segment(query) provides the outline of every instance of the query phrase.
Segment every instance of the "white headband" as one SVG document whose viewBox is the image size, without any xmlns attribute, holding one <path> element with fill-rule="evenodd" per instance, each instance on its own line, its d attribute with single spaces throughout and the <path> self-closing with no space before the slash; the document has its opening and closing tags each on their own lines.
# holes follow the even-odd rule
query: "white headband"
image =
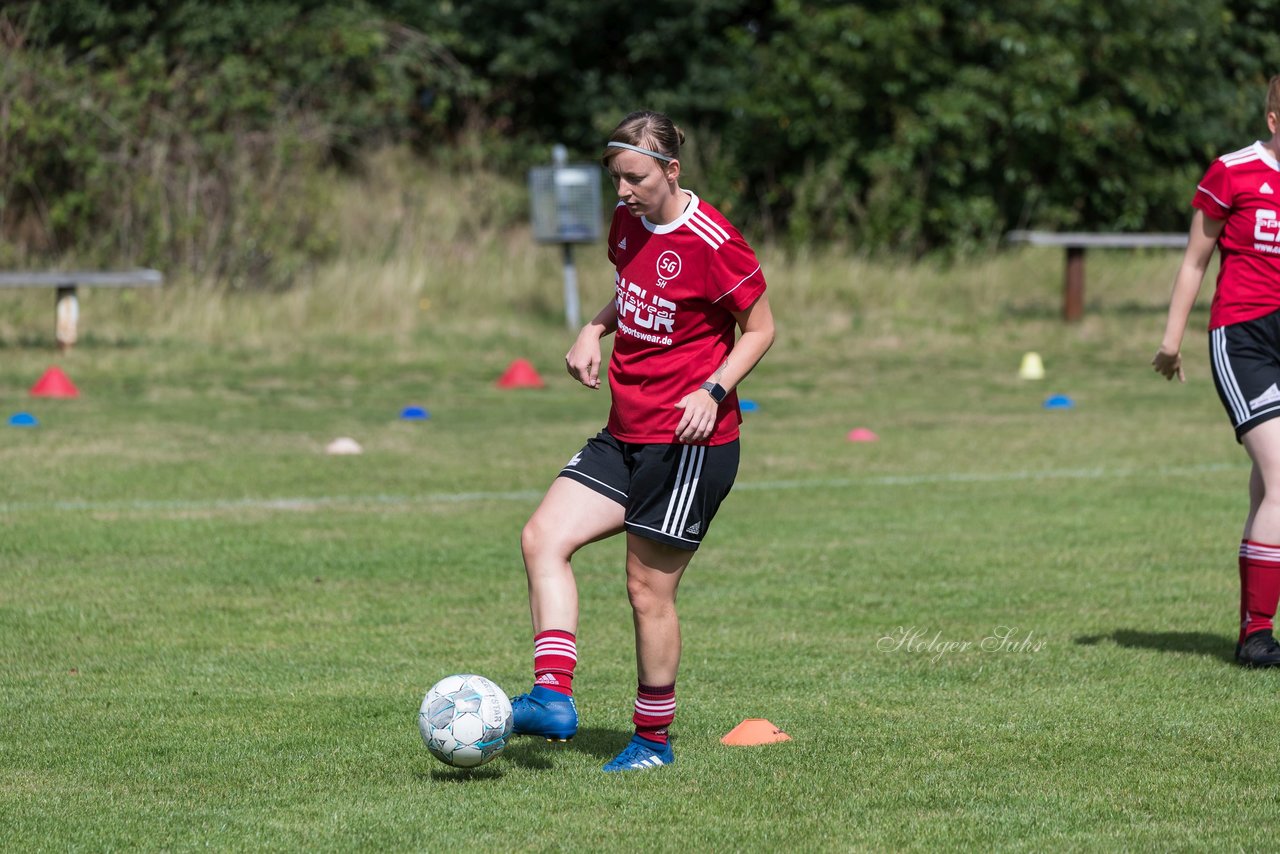
<svg viewBox="0 0 1280 854">
<path fill-rule="evenodd" d="M 611 141 L 607 143 L 607 147 L 612 148 L 618 148 L 630 150 L 668 162 L 672 162 L 675 158 L 662 154 L 658 152 L 622 142 Z"/>
</svg>

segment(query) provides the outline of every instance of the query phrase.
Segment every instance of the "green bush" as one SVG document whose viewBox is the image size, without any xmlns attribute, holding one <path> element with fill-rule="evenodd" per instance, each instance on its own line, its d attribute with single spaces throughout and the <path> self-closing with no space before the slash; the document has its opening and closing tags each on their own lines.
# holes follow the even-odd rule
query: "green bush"
<svg viewBox="0 0 1280 854">
<path fill-rule="evenodd" d="M 365 4 L 235 3 L 212 7 L 196 2 L 111 5 L 83 2 L 17 4 L 0 13 L 0 34 L 8 48 L 0 72 L 0 205 L 5 265 L 71 259 L 87 264 L 153 264 L 240 286 L 281 287 L 335 244 L 325 225 L 326 190 L 319 176 L 324 166 L 355 161 L 361 150 L 447 127 L 447 97 L 424 102 L 423 91 L 465 91 L 467 75 L 428 36 L 374 15 Z"/>
<path fill-rule="evenodd" d="M 380 146 L 405 143 L 440 166 L 503 173 L 515 184 L 560 141 L 579 158 L 595 158 L 603 137 L 625 112 L 645 106 L 668 111 L 689 133 L 687 181 L 747 230 L 798 245 L 837 240 L 865 252 L 920 253 L 992 246 L 1007 229 L 1182 230 L 1194 181 L 1212 158 L 1263 135 L 1262 98 L 1267 78 L 1280 70 L 1279 0 L 1030 0 L 1014 4 L 960 0 L 849 3 L 820 0 L 389 0 L 201 3 L 19 0 L 0 8 L 0 263 L 148 263 L 250 287 L 282 286 L 333 248 L 327 169 L 355 170 Z"/>
<path fill-rule="evenodd" d="M 1267 76 L 1280 71 L 1280 43 L 1256 7 L 1245 22 L 1227 4 L 1169 0 L 1159 3 L 1103 0 L 1034 0 L 1013 5 L 956 0 L 884 5 L 778 0 L 767 31 L 736 36 L 756 73 L 737 75 L 744 83 L 712 124 L 721 130 L 724 155 L 741 166 L 745 186 L 761 187 L 769 209 L 784 212 L 793 239 L 848 238 L 867 248 L 919 251 L 990 244 L 1007 229 L 1021 227 L 1099 230 L 1184 229 L 1193 183 L 1214 155 L 1240 147 L 1263 133 L 1262 104 Z M 1254 42 L 1246 52 L 1239 43 L 1246 32 Z"/>
<path fill-rule="evenodd" d="M 419 5 L 453 9 L 457 56 L 490 84 L 480 100 L 493 128 L 504 134 L 567 142 L 584 155 L 595 156 L 601 138 L 625 111 L 644 106 L 667 110 L 692 133 L 693 179 L 738 221 L 802 243 L 838 237 L 868 250 L 921 251 L 988 245 L 1013 226 L 1121 230 L 1185 228 L 1190 188 L 1213 156 L 1240 147 L 1265 131 L 1260 108 L 1267 77 L 1280 71 L 1280 38 L 1272 24 L 1280 7 L 1276 0 L 1031 0 L 1013 4 L 964 0 L 847 3 L 828 0 L 655 0 L 642 6 L 617 0 L 477 0 Z"/>
</svg>

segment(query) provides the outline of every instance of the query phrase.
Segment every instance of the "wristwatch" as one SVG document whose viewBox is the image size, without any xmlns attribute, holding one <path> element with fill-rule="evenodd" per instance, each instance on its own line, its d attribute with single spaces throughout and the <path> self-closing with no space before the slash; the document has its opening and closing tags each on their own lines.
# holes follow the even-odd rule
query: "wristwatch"
<svg viewBox="0 0 1280 854">
<path fill-rule="evenodd" d="M 706 390 L 717 404 L 722 403 L 727 395 L 727 390 L 722 386 L 711 381 L 705 381 L 700 388 Z"/>
</svg>

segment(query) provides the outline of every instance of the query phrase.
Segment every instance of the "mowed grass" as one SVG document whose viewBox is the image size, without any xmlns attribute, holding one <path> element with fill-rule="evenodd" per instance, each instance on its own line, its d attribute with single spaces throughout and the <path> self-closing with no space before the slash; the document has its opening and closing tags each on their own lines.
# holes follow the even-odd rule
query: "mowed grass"
<svg viewBox="0 0 1280 854">
<path fill-rule="evenodd" d="M 198 294 L 86 298 L 83 345 L 60 359 L 43 343 L 49 294 L 6 296 L 10 324 L 0 347 L 0 415 L 29 410 L 42 424 L 0 430 L 0 841 L 13 850 L 974 850 L 1266 848 L 1275 730 L 1276 675 L 1232 666 L 1237 589 L 1235 558 L 1248 470 L 1213 393 L 1199 331 L 1188 338 L 1188 384 L 1170 386 L 1149 372 L 1176 256 L 1090 256 L 1090 316 L 1078 327 L 1057 322 L 1059 254 L 1024 252 L 953 268 L 890 267 L 829 257 L 770 260 L 780 343 L 741 390 L 760 407 L 746 418 L 740 479 L 686 577 L 680 601 L 684 640 L 673 767 L 630 776 L 598 770 L 627 741 L 636 673 L 618 540 L 588 546 L 575 561 L 583 603 L 577 686 L 583 730 L 567 748 L 519 738 L 495 761 L 471 773 L 445 767 L 427 754 L 416 729 L 417 704 L 431 683 L 452 672 L 482 672 L 515 694 L 529 684 L 531 645 L 518 532 L 557 469 L 603 422 L 609 398 L 571 385 L 558 365 L 570 339 L 555 316 L 556 257 L 549 251 L 514 266 L 534 291 L 506 300 L 432 297 L 435 279 L 369 297 L 384 308 L 403 302 L 388 334 L 334 325 L 288 326 L 299 297 L 246 298 L 247 310 Z M 787 744 L 731 749 L 718 739 L 749 717 L 767 718 L 792 736 Z M 83 390 L 76 400 L 29 399 L 26 389 L 55 361 Z M 492 382 L 515 357 L 531 358 L 549 384 L 544 390 L 499 391 Z M 1045 381 L 1017 379 L 1020 356 L 1033 348 L 1045 358 Z M 202 337 L 180 327 L 203 308 L 230 319 Z M 326 457 L 323 445 L 344 434 L 364 444 L 361 457 Z M 601 303 L 599 260 L 586 262 L 584 303 Z M 253 334 L 234 336 L 240 311 L 264 314 Z M 1071 395 L 1075 409 L 1050 412 L 1040 404 L 1052 393 Z M 431 410 L 425 423 L 397 418 L 408 404 Z M 878 432 L 876 444 L 846 441 L 855 426 Z"/>
</svg>

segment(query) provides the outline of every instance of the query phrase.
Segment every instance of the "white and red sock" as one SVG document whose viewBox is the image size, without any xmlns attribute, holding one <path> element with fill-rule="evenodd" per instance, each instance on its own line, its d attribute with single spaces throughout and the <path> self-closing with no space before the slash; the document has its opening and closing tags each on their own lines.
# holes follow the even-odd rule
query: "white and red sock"
<svg viewBox="0 0 1280 854">
<path fill-rule="evenodd" d="M 1240 570 L 1242 586 L 1242 613 L 1240 639 L 1262 630 L 1274 630 L 1274 620 L 1280 593 L 1280 546 L 1260 543 L 1252 540 L 1244 540 L 1242 544 L 1240 554 Z"/>
<path fill-rule="evenodd" d="M 534 684 L 571 696 L 574 671 L 577 663 L 576 639 L 574 633 L 562 630 L 553 630 L 538 632 L 534 638 Z"/>
<path fill-rule="evenodd" d="M 1246 604 L 1247 594 L 1247 561 L 1246 554 L 1248 543 L 1248 539 L 1242 539 L 1240 545 L 1238 553 L 1238 564 L 1240 588 L 1239 609 L 1239 628 L 1238 643 L 1242 643 L 1245 636 L 1245 631 L 1247 627 L 1247 608 Z"/>
<path fill-rule="evenodd" d="M 654 686 L 638 685 L 633 718 L 637 735 L 654 742 L 667 745 L 669 739 L 668 730 L 674 718 L 676 705 L 674 684 L 663 686 Z"/>
</svg>

